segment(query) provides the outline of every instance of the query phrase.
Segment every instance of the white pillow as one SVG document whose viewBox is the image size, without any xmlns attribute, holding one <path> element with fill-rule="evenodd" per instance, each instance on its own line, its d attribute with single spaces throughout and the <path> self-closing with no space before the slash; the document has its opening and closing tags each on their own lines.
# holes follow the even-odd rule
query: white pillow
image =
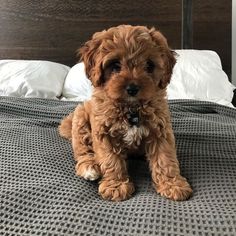
<svg viewBox="0 0 236 236">
<path fill-rule="evenodd" d="M 84 63 L 78 63 L 71 68 L 65 80 L 65 81 L 62 94 L 64 98 L 63 100 L 67 100 L 84 101 L 90 99 L 93 90 L 91 81 L 88 79 L 85 73 Z"/>
<path fill-rule="evenodd" d="M 168 99 L 191 99 L 209 101 L 217 103 L 224 105 L 230 105 L 232 101 L 233 95 L 233 90 L 236 88 L 230 83 L 226 74 L 222 69 L 221 61 L 217 53 L 213 51 L 203 50 L 176 50 L 177 55 L 177 62 L 174 68 L 172 78 L 170 83 L 167 88 Z"/>
<path fill-rule="evenodd" d="M 24 60 L 0 60 L 0 96 L 27 97 L 51 98 L 55 99 L 61 96 L 64 82 L 66 76 L 69 71 L 69 67 L 58 63 L 46 61 Z"/>
</svg>

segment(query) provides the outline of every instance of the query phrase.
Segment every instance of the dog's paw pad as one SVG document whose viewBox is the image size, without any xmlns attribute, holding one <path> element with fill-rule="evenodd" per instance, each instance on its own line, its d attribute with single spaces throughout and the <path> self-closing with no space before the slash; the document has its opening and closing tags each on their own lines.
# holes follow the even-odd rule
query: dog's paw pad
<svg viewBox="0 0 236 236">
<path fill-rule="evenodd" d="M 89 167 L 89 168 L 85 170 L 82 176 L 84 179 L 88 180 L 93 181 L 97 180 L 100 176 L 100 174 L 95 168 L 91 167 Z"/>
</svg>

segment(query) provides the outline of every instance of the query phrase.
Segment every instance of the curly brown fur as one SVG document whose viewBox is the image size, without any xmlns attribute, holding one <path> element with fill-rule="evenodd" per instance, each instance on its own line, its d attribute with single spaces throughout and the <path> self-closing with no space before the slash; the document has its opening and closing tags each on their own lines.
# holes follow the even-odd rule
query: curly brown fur
<svg viewBox="0 0 236 236">
<path fill-rule="evenodd" d="M 179 163 L 176 156 L 175 143 L 166 96 L 166 87 L 170 80 L 175 60 L 173 53 L 169 48 L 165 37 L 158 31 L 141 26 L 121 25 L 95 34 L 79 51 L 81 58 L 85 62 L 86 73 L 95 88 L 91 99 L 83 104 L 78 106 L 75 111 L 63 120 L 59 128 L 61 136 L 71 139 L 76 163 L 76 174 L 92 181 L 101 177 L 99 185 L 99 193 L 104 199 L 119 201 L 130 198 L 134 190 L 134 186 L 129 177 L 126 164 L 126 160 L 129 153 L 142 152 L 148 160 L 154 185 L 157 192 L 166 197 L 175 200 L 185 200 L 191 195 L 192 191 L 186 179 L 180 175 Z"/>
</svg>

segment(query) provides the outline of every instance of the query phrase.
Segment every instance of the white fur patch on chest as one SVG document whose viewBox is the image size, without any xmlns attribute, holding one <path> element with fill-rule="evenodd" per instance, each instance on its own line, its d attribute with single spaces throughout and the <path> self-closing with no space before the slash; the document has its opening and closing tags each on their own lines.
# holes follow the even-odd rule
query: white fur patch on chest
<svg viewBox="0 0 236 236">
<path fill-rule="evenodd" d="M 136 126 L 132 126 L 131 128 L 130 126 L 125 134 L 123 139 L 125 143 L 129 146 L 136 145 L 134 146 L 138 146 L 140 145 L 143 138 L 148 136 L 149 132 L 149 131 L 146 127 L 142 126 L 138 127 Z"/>
</svg>

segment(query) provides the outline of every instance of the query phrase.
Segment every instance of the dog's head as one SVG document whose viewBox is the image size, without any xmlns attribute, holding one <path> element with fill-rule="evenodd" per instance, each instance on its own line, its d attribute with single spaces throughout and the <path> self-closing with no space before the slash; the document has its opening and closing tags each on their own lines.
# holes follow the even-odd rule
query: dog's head
<svg viewBox="0 0 236 236">
<path fill-rule="evenodd" d="M 149 29 L 143 26 L 138 26 L 122 25 L 120 26 L 111 28 L 105 31 L 95 33 L 90 41 L 86 42 L 84 46 L 79 50 L 80 58 L 84 61 L 86 73 L 89 79 L 91 80 L 94 87 L 101 87 L 109 98 L 116 100 L 126 101 L 127 100 L 141 100 L 146 101 L 152 99 L 159 90 L 165 89 L 170 80 L 173 67 L 176 61 L 172 51 L 169 49 L 166 38 L 158 31 L 153 28 Z"/>
</svg>

